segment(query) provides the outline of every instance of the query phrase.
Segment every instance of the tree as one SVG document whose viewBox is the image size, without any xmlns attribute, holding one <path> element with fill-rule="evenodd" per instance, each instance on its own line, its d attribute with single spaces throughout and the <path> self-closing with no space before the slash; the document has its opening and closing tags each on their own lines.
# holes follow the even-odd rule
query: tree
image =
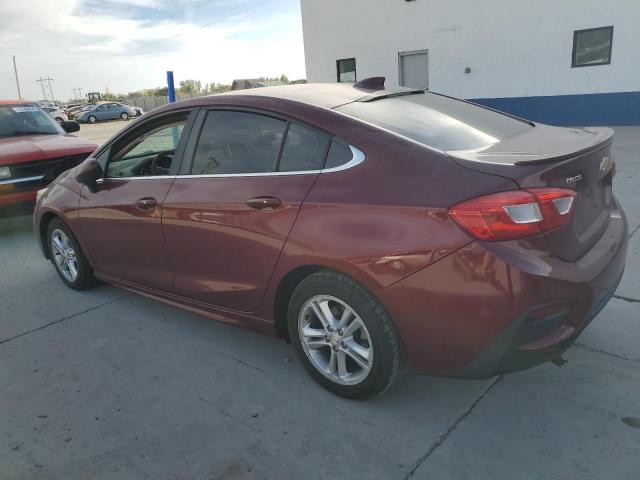
<svg viewBox="0 0 640 480">
<path fill-rule="evenodd" d="M 183 93 L 188 94 L 200 92 L 202 87 L 200 81 L 192 80 L 185 80 L 180 82 L 180 92 Z"/>
</svg>

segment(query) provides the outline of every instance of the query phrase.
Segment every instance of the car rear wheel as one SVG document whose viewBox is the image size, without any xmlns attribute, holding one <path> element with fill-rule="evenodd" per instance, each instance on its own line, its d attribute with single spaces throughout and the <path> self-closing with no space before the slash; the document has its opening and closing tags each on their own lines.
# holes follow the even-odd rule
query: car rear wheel
<svg viewBox="0 0 640 480">
<path fill-rule="evenodd" d="M 405 370 L 406 365 L 404 349 L 391 320 L 383 306 L 368 289 L 348 276 L 331 270 L 323 270 L 308 277 L 299 284 L 292 295 L 288 310 L 288 327 L 294 349 L 303 366 L 318 383 L 339 396 L 355 399 L 365 399 L 382 393 L 396 382 Z"/>
<path fill-rule="evenodd" d="M 92 115 L 88 117 L 89 124 L 90 123 L 96 123 L 96 119 L 97 120 L 95 116 Z"/>
<path fill-rule="evenodd" d="M 129 119 L 129 115 L 125 112 L 122 112 L 120 116 L 122 120 L 126 120 L 125 121 Z"/>
<path fill-rule="evenodd" d="M 55 119 L 61 126 L 64 121 L 61 117 L 60 117 L 56 117 Z"/>
<path fill-rule="evenodd" d="M 91 284 L 93 279 L 91 267 L 87 259 L 74 236 L 65 224 L 58 219 L 54 219 L 49 224 L 47 230 L 47 237 L 50 256 L 52 262 L 63 282 L 72 289 L 81 290 L 88 288 Z"/>
</svg>

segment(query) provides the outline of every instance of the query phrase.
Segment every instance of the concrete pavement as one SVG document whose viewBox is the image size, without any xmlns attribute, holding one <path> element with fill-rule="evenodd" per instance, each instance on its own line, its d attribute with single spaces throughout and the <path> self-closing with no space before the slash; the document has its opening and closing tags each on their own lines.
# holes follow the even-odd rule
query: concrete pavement
<svg viewBox="0 0 640 480">
<path fill-rule="evenodd" d="M 613 189 L 628 213 L 632 233 L 627 269 L 617 294 L 565 357 L 568 363 L 560 368 L 552 364 L 486 381 L 453 380 L 407 375 L 399 385 L 381 397 L 365 402 L 347 401 L 325 392 L 306 375 L 286 343 L 213 322 L 106 285 L 82 293 L 66 289 L 50 264 L 41 257 L 30 231 L 29 217 L 0 219 L 0 478 L 131 479 L 308 479 L 509 478 L 563 479 L 636 478 L 640 455 L 640 195 L 637 183 L 640 176 L 640 127 L 616 127 L 615 157 L 619 166 Z"/>
</svg>

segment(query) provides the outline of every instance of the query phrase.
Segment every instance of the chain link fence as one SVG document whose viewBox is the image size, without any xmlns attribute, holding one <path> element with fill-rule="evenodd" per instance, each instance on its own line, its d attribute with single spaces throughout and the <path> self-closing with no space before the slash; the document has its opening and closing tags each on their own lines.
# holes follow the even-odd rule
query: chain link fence
<svg viewBox="0 0 640 480">
<path fill-rule="evenodd" d="M 140 108 L 145 112 L 168 103 L 168 96 L 142 96 L 130 95 L 123 99 L 129 104 Z M 196 92 L 189 94 L 176 94 L 176 101 L 205 96 L 205 94 Z"/>
</svg>

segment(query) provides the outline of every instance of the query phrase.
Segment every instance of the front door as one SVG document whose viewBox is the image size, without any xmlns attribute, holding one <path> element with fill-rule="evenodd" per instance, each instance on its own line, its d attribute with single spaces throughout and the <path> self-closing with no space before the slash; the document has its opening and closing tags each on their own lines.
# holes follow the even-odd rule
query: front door
<svg viewBox="0 0 640 480">
<path fill-rule="evenodd" d="M 167 244 L 175 271 L 174 289 L 178 294 L 210 304 L 245 311 L 254 311 L 262 301 L 273 270 L 302 203 L 324 163 L 329 137 L 310 128 L 266 115 L 240 111 L 210 110 L 203 122 L 191 167 L 175 180 L 164 203 L 163 226 Z"/>
<path fill-rule="evenodd" d="M 182 133 L 188 113 L 180 113 L 144 123 L 111 146 L 108 152 L 99 155 L 99 159 L 106 164 L 105 177 L 95 188 L 84 187 L 81 196 L 79 211 L 81 229 L 92 265 L 97 272 L 140 285 L 166 291 L 171 290 L 173 282 L 173 271 L 162 233 L 162 204 L 175 177 L 172 167 L 177 171 Z"/>
<path fill-rule="evenodd" d="M 418 51 L 399 52 L 399 82 L 401 86 L 412 88 L 428 89 L 428 50 L 418 50 Z"/>
</svg>

